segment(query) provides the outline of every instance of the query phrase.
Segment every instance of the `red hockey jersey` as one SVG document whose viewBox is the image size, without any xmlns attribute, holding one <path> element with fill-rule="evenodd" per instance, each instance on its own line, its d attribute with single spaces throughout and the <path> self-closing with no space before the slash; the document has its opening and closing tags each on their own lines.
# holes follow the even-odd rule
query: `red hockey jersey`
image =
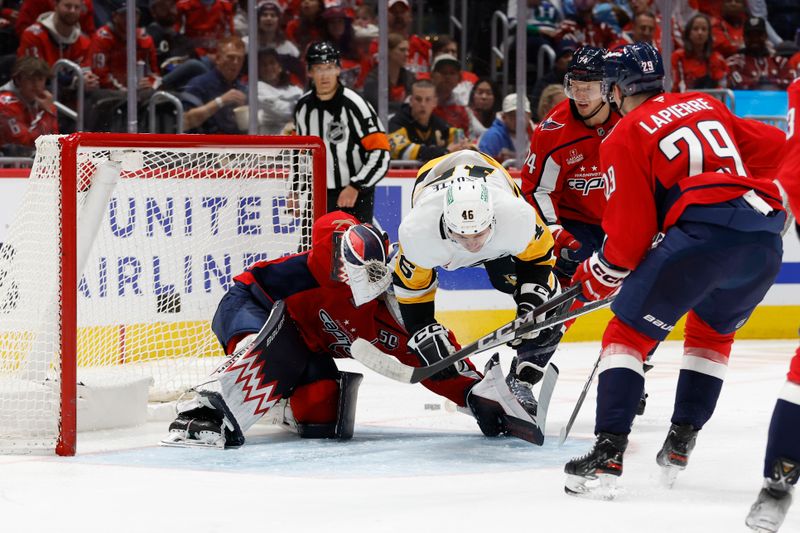
<svg viewBox="0 0 800 533">
<path fill-rule="evenodd" d="M 788 112 L 787 116 L 788 124 L 787 137 L 783 160 L 778 170 L 777 177 L 789 196 L 790 206 L 796 217 L 800 212 L 800 78 L 793 81 L 787 90 L 788 96 Z"/>
<path fill-rule="evenodd" d="M 33 148 L 37 136 L 45 134 L 58 133 L 58 125 L 54 109 L 46 111 L 35 106 L 27 106 L 14 91 L 1 91 L 0 96 L 0 145 L 8 144 L 25 146 Z"/>
<path fill-rule="evenodd" d="M 599 149 L 601 141 L 619 120 L 619 115 L 613 112 L 605 123 L 591 127 L 574 118 L 568 99 L 557 105 L 536 128 L 532 136 L 529 150 L 522 172 L 522 191 L 526 200 L 534 206 L 548 225 L 559 223 L 562 218 L 599 225 L 606 205 L 600 162 Z"/>
<path fill-rule="evenodd" d="M 92 37 L 90 49 L 91 70 L 100 78 L 100 88 L 117 89 L 122 89 L 126 87 L 127 77 L 127 57 L 126 42 L 113 32 L 110 25 L 100 27 Z M 137 49 L 136 53 L 137 61 L 144 61 L 148 68 L 150 74 L 159 74 L 159 70 L 154 42 L 150 36 L 146 34 L 143 28 L 137 28 Z"/>
<path fill-rule="evenodd" d="M 79 28 L 75 27 L 72 34 L 67 38 L 58 38 L 47 26 L 53 24 L 52 17 L 48 17 L 30 26 L 23 32 L 18 49 L 18 56 L 28 55 L 41 58 L 51 66 L 60 59 L 67 59 L 81 66 L 88 65 L 89 61 L 88 57 L 90 45 L 90 38 L 86 35 L 82 34 Z"/>
<path fill-rule="evenodd" d="M 31 25 L 35 23 L 41 14 L 53 10 L 55 6 L 55 0 L 26 0 L 20 3 L 20 7 L 15 26 L 16 33 L 21 36 L 24 31 Z M 91 35 L 96 29 L 94 18 L 93 0 L 83 0 L 82 4 L 80 20 L 79 19 L 81 31 L 85 34 Z"/>
<path fill-rule="evenodd" d="M 217 0 L 209 5 L 200 0 L 178 0 L 177 7 L 180 20 L 181 32 L 193 41 L 199 56 L 215 52 L 217 45 L 217 41 L 224 37 L 235 34 L 233 23 L 234 4 L 226 0 Z"/>
<path fill-rule="evenodd" d="M 612 132 L 601 144 L 601 166 L 603 170 L 608 201 L 602 225 L 607 236 L 603 251 L 608 261 L 623 268 L 634 269 L 646 254 L 655 236 L 671 227 L 690 204 L 706 205 L 729 201 L 753 190 L 774 209 L 782 209 L 781 197 L 773 180 L 785 140 L 784 132 L 760 122 L 736 117 L 719 101 L 701 93 L 690 92 L 663 94 L 651 98 L 621 119 Z"/>
</svg>

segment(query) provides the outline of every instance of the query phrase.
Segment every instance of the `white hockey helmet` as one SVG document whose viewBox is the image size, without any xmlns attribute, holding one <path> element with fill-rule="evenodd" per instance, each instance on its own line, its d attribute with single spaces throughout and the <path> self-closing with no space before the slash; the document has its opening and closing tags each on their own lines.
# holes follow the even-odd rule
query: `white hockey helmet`
<svg viewBox="0 0 800 533">
<path fill-rule="evenodd" d="M 494 210 L 489 189 L 484 182 L 476 180 L 450 182 L 444 195 L 443 216 L 447 229 L 454 233 L 462 235 L 472 235 L 480 233 L 492 226 L 494 219 Z"/>
</svg>

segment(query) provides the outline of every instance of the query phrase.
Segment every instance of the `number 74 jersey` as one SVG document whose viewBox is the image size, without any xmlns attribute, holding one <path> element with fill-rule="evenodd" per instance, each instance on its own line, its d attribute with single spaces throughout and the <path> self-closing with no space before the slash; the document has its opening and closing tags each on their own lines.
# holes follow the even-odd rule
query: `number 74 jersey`
<svg viewBox="0 0 800 533">
<path fill-rule="evenodd" d="M 752 190 L 762 204 L 776 210 L 782 210 L 781 196 L 773 180 L 782 154 L 785 136 L 781 130 L 757 121 L 743 119 L 733 115 L 723 103 L 705 94 L 688 92 L 662 94 L 651 98 L 623 117 L 601 144 L 600 155 L 608 201 L 602 224 L 607 236 L 603 253 L 610 262 L 623 268 L 634 269 L 650 248 L 654 236 L 674 225 L 688 206 L 715 204 L 738 198 Z"/>
</svg>

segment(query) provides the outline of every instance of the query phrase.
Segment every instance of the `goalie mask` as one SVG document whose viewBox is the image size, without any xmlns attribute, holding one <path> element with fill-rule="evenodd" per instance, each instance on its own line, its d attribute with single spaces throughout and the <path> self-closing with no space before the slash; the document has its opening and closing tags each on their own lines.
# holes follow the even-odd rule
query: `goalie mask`
<svg viewBox="0 0 800 533">
<path fill-rule="evenodd" d="M 388 238 L 381 232 L 370 225 L 353 225 L 345 231 L 340 240 L 337 253 L 340 266 L 339 279 L 349 285 L 356 307 L 360 306 L 376 298 L 388 289 L 391 282 L 391 273 L 388 266 Z"/>
</svg>

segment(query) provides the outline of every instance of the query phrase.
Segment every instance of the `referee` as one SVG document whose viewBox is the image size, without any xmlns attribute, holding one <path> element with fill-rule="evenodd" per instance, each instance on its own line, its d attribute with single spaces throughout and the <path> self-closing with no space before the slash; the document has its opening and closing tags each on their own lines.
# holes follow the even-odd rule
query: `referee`
<svg viewBox="0 0 800 533">
<path fill-rule="evenodd" d="M 353 215 L 361 222 L 372 222 L 374 207 L 374 187 L 385 175 L 389 166 L 390 156 L 388 139 L 373 107 L 356 92 L 343 86 L 339 81 L 340 67 L 340 53 L 330 42 L 315 42 L 307 49 L 306 60 L 312 82 L 311 89 L 300 98 L 295 109 L 294 120 L 297 134 L 319 136 L 325 144 L 327 153 L 327 212 L 340 209 Z"/>
</svg>

